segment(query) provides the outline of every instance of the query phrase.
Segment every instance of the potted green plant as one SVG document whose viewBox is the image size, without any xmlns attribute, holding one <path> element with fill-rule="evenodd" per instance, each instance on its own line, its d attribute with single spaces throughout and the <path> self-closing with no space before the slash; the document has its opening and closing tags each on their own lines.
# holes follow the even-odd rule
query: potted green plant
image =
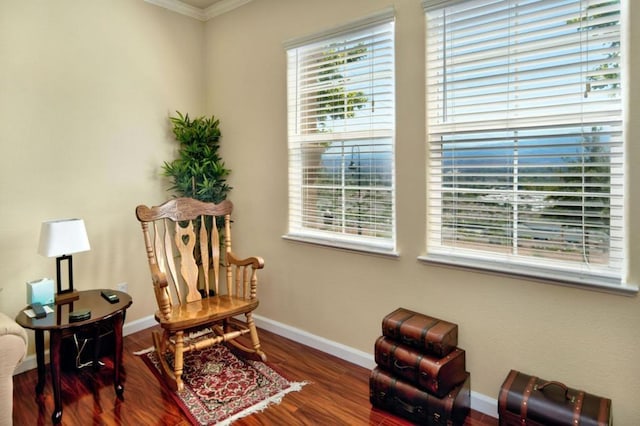
<svg viewBox="0 0 640 426">
<path fill-rule="evenodd" d="M 219 121 L 214 116 L 191 119 L 188 114 L 184 115 L 176 110 L 177 116 L 170 117 L 173 127 L 173 132 L 179 144 L 178 158 L 170 162 L 163 162 L 163 174 L 172 180 L 172 185 L 169 190 L 174 191 L 178 196 L 194 198 L 201 201 L 218 203 L 226 199 L 228 192 L 232 189 L 225 180 L 231 171 L 225 165 L 218 152 L 220 147 L 219 140 L 221 133 L 219 129 Z M 221 232 L 220 237 L 222 242 L 223 238 L 224 218 L 218 218 L 217 227 Z M 210 230 L 211 224 L 207 222 L 206 227 Z M 209 296 L 213 296 L 213 290 L 209 290 Z M 205 292 L 201 289 L 200 292 L 204 298 Z M 200 235 L 196 229 L 196 236 Z M 197 259 L 200 265 L 201 260 Z"/>
<path fill-rule="evenodd" d="M 219 141 L 221 134 L 219 127 L 219 121 L 214 116 L 191 119 L 188 113 L 184 115 L 176 110 L 177 116 L 169 117 L 173 127 L 173 132 L 180 145 L 178 158 L 170 162 L 164 162 L 163 169 L 163 174 L 172 180 L 172 186 L 168 189 L 173 191 L 180 196 L 194 198 L 202 201 L 218 203 L 226 199 L 228 192 L 232 189 L 227 183 L 226 179 L 231 170 L 226 167 L 218 152 L 220 147 Z"/>
</svg>

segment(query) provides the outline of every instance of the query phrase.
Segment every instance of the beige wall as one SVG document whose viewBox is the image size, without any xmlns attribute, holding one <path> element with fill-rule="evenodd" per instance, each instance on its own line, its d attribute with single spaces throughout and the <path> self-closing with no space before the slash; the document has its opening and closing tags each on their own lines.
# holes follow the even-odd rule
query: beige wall
<svg viewBox="0 0 640 426">
<path fill-rule="evenodd" d="M 151 315 L 154 309 L 142 242 L 132 209 L 140 202 L 156 203 L 166 198 L 167 182 L 159 177 L 159 166 L 175 153 L 167 117 L 177 109 L 194 115 L 213 114 L 221 118 L 223 155 L 232 172 L 232 199 L 237 206 L 235 242 L 240 254 L 263 254 L 267 265 L 262 278 L 260 315 L 372 354 L 382 316 L 400 305 L 459 323 L 461 347 L 466 349 L 473 390 L 494 398 L 510 367 L 561 381 L 613 398 L 615 425 L 633 425 L 640 416 L 636 395 L 640 394 L 640 309 L 638 296 L 630 298 L 426 265 L 415 259 L 424 252 L 424 195 L 425 189 L 423 16 L 419 0 L 257 0 L 204 24 L 137 0 L 61 1 L 0 0 L 0 277 L 0 310 L 14 317 L 25 303 L 24 281 L 55 274 L 54 261 L 36 254 L 40 221 L 78 215 L 86 220 L 92 251 L 74 256 L 74 271 L 79 289 L 110 287 L 127 280 L 134 302 L 127 318 L 129 322 Z M 393 4 L 397 12 L 397 196 L 399 259 L 388 259 L 283 241 L 287 226 L 286 67 L 283 42 L 374 13 Z M 631 81 L 629 142 L 640 137 L 640 82 Z M 639 282 L 638 225 L 629 223 L 631 282 Z M 639 29 L 632 28 L 631 74 L 640 72 Z M 639 216 L 640 188 L 631 186 L 627 198 L 630 218 Z M 630 145 L 629 164 L 639 164 L 640 148 Z M 640 21 L 640 6 L 634 4 L 630 20 Z M 637 183 L 638 171 L 630 167 L 627 179 Z"/>
<path fill-rule="evenodd" d="M 236 247 L 249 248 L 265 257 L 266 267 L 262 278 L 260 315 L 370 353 L 384 315 L 400 305 L 459 323 L 461 347 L 466 349 L 473 390 L 494 398 L 510 368 L 565 382 L 613 398 L 615 425 L 635 425 L 640 414 L 637 397 L 640 393 L 640 307 L 639 298 L 619 296 L 421 264 L 415 259 L 424 252 L 425 218 L 424 67 L 424 17 L 419 0 L 257 0 L 206 23 L 207 110 L 220 116 L 224 135 L 223 154 L 228 166 L 233 169 L 231 196 L 237 207 Z M 397 199 L 399 259 L 390 259 L 295 243 L 280 238 L 287 230 L 286 60 L 283 41 L 300 37 L 373 13 L 391 5 L 396 8 L 397 86 Z M 640 273 L 637 238 L 631 238 L 631 280 L 637 284 Z M 640 190 L 636 184 L 626 197 L 632 218 L 638 216 Z M 640 73 L 639 30 L 635 27 L 631 75 Z M 636 118 L 640 113 L 638 81 L 633 81 L 630 114 Z M 640 161 L 640 148 L 629 146 L 629 165 Z M 630 142 L 640 137 L 637 119 L 628 133 Z M 640 22 L 640 6 L 634 5 L 630 21 Z M 627 178 L 637 183 L 637 171 L 631 169 Z M 631 222 L 630 236 L 637 236 L 638 226 Z"/>
<path fill-rule="evenodd" d="M 140 228 L 134 216 L 135 206 L 141 202 L 154 204 L 166 199 L 167 182 L 160 177 L 160 164 L 174 156 L 174 147 L 168 116 L 176 110 L 202 114 L 205 105 L 203 48 L 204 23 L 139 1 L 127 0 L 67 0 L 49 1 L 27 0 L 0 0 L 0 278 L 0 310 L 14 317 L 26 303 L 25 282 L 42 277 L 55 277 L 55 260 L 37 255 L 40 225 L 43 220 L 68 217 L 84 217 L 92 251 L 73 256 L 76 288 L 114 288 L 118 282 L 128 282 L 134 302 L 127 316 L 128 321 L 152 315 L 154 306 Z"/>
</svg>

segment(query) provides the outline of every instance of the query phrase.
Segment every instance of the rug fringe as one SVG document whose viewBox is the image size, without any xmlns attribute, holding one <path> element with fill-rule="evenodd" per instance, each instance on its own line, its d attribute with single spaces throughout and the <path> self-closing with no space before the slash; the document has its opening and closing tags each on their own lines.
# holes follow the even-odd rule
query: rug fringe
<svg viewBox="0 0 640 426">
<path fill-rule="evenodd" d="M 152 352 L 156 349 L 154 348 L 156 347 L 152 346 L 138 351 L 134 351 L 133 354 L 138 356 L 143 355 L 147 353 Z"/>
<path fill-rule="evenodd" d="M 304 382 L 289 382 L 290 386 L 287 388 L 269 398 L 234 415 L 216 424 L 216 426 L 227 426 L 239 419 L 255 413 L 261 412 L 273 404 L 280 404 L 285 395 L 291 392 L 299 392 L 308 382 Z"/>
</svg>

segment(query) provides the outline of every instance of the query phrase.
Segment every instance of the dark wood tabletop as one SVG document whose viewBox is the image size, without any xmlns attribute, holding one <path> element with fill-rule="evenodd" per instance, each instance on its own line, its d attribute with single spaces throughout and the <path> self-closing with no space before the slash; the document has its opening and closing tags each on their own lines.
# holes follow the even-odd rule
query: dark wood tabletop
<svg viewBox="0 0 640 426">
<path fill-rule="evenodd" d="M 126 293 L 113 290 L 108 290 L 118 295 L 119 299 L 117 303 L 111 303 L 101 296 L 102 289 L 80 291 L 81 297 L 72 303 L 61 305 L 47 305 L 55 311 L 40 319 L 31 318 L 25 314 L 24 310 L 31 308 L 26 306 L 16 317 L 16 322 L 26 329 L 43 330 L 77 328 L 96 322 L 104 320 L 126 309 L 132 304 L 132 297 Z M 69 322 L 69 313 L 82 310 L 91 310 L 91 317 L 83 321 L 73 322 Z"/>
</svg>

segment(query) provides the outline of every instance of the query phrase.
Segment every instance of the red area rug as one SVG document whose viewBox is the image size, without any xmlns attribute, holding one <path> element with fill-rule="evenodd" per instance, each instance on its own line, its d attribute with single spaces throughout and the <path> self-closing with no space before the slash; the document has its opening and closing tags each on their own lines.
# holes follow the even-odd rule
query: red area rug
<svg viewBox="0 0 640 426">
<path fill-rule="evenodd" d="M 289 382 L 264 363 L 240 358 L 235 355 L 225 345 L 218 345 L 201 351 L 193 351 L 185 354 L 183 376 L 184 390 L 179 392 L 171 392 L 180 407 L 194 425 L 227 425 L 240 418 L 265 409 L 271 404 L 278 403 L 288 392 L 300 390 L 304 383 Z M 164 386 L 165 382 L 162 376 L 158 356 L 154 350 L 138 353 Z M 168 364 L 173 365 L 173 360 L 170 356 Z"/>
</svg>

